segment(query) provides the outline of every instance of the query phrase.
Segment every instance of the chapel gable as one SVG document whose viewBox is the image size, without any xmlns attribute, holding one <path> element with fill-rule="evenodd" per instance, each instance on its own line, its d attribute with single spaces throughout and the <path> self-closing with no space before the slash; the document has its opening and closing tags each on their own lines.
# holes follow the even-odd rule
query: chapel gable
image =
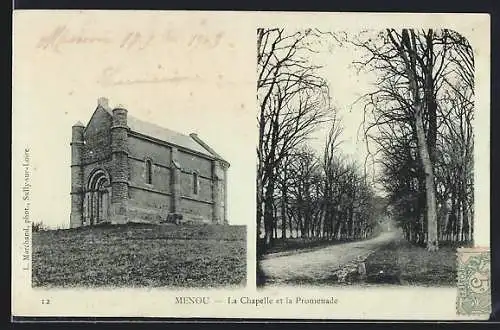
<svg viewBox="0 0 500 330">
<path fill-rule="evenodd" d="M 84 135 L 83 162 L 88 163 L 103 160 L 111 157 L 111 134 L 112 116 L 109 112 L 109 110 L 105 108 L 106 105 L 100 103 L 91 118 L 84 131 Z"/>
</svg>

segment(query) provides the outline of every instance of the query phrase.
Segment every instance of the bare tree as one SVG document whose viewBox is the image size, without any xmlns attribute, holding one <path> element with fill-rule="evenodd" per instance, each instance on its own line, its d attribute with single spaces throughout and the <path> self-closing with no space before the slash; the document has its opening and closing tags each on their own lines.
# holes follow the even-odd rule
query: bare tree
<svg viewBox="0 0 500 330">
<path fill-rule="evenodd" d="M 448 220 L 446 208 L 451 192 L 460 191 L 461 200 L 470 200 L 470 194 L 461 186 L 455 189 L 450 171 L 450 159 L 459 157 L 464 172 L 452 166 L 462 177 L 455 182 L 467 182 L 472 165 L 465 160 L 470 154 L 472 143 L 472 133 L 468 127 L 473 101 L 474 63 L 472 49 L 465 38 L 453 31 L 443 30 L 388 29 L 375 36 L 355 39 L 352 43 L 366 51 L 367 57 L 357 63 L 360 67 L 375 72 L 378 78 L 375 92 L 365 95 L 365 117 L 365 137 L 379 146 L 373 156 L 381 155 L 378 161 L 383 166 L 384 185 L 392 194 L 392 200 L 400 217 L 406 217 L 402 224 L 410 240 L 421 243 L 426 242 L 428 251 L 438 250 L 439 231 L 447 227 Z M 470 218 L 467 213 L 461 210 L 459 218 Z M 454 134 L 459 126 L 461 134 Z M 443 156 L 446 151 L 454 156 Z M 455 146 L 463 148 L 460 153 Z M 438 218 L 438 206 L 441 211 Z M 470 227 L 467 220 L 465 224 Z"/>
<path fill-rule="evenodd" d="M 257 173 L 257 225 L 260 231 L 262 219 L 264 223 L 265 244 L 270 245 L 272 231 L 275 221 L 272 204 L 277 180 L 277 170 L 288 153 L 306 140 L 317 124 L 327 120 L 327 116 L 330 111 L 328 90 L 326 82 L 316 74 L 317 66 L 309 64 L 306 55 L 313 51 L 311 43 L 315 36 L 310 30 L 287 34 L 281 29 L 258 29 L 257 48 L 258 73 L 257 92 L 260 108 L 258 119 L 259 137 L 257 149 L 258 160 Z"/>
<path fill-rule="evenodd" d="M 369 58 L 360 64 L 367 65 L 378 73 L 380 86 L 375 93 L 370 94 L 369 102 L 372 106 L 380 98 L 391 101 L 381 107 L 376 107 L 378 114 L 383 113 L 385 115 L 377 117 L 368 129 L 386 127 L 391 123 L 395 123 L 391 129 L 395 126 L 411 128 L 410 134 L 416 143 L 418 158 L 422 170 L 421 185 L 425 192 L 425 221 L 427 225 L 427 250 L 432 251 L 438 250 L 438 241 L 436 191 L 434 175 L 434 166 L 436 159 L 436 153 L 438 105 L 436 98 L 448 71 L 448 66 L 450 62 L 447 57 L 449 50 L 448 34 L 430 29 L 426 30 L 403 29 L 399 31 L 388 29 L 383 33 L 379 34 L 377 39 L 378 43 L 370 39 L 356 44 L 369 52 Z"/>
<path fill-rule="evenodd" d="M 340 125 L 340 121 L 334 116 L 327 137 L 325 145 L 322 164 L 325 177 L 324 192 L 324 197 L 325 199 L 323 204 L 324 212 L 324 227 L 327 237 L 332 238 L 334 234 L 335 219 L 336 217 L 340 201 L 340 178 L 346 174 L 347 170 L 342 164 L 343 160 L 338 157 L 339 153 L 338 148 L 341 142 L 340 137 L 343 131 L 343 127 Z"/>
</svg>

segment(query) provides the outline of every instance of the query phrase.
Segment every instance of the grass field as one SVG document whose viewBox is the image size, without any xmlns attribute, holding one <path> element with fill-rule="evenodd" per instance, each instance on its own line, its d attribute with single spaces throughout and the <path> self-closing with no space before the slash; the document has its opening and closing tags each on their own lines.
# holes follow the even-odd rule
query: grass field
<svg viewBox="0 0 500 330">
<path fill-rule="evenodd" d="M 205 287 L 242 286 L 246 284 L 246 226 L 188 225 L 169 225 L 128 224 L 122 225 L 43 231 L 33 233 L 33 267 L 32 283 L 34 287 L 45 287 L 50 286 L 65 287 Z"/>
<path fill-rule="evenodd" d="M 365 262 L 366 270 L 366 283 L 389 284 L 417 285 L 430 286 L 455 286 L 457 273 L 456 250 L 453 246 L 441 246 L 438 252 L 429 252 L 423 247 L 414 245 L 403 239 L 395 241 L 392 241 L 368 257 Z"/>
</svg>

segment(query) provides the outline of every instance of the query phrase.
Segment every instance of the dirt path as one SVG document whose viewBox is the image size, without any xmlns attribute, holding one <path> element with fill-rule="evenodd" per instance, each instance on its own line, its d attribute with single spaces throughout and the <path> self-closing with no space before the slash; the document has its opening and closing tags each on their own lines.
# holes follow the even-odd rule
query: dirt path
<svg viewBox="0 0 500 330">
<path fill-rule="evenodd" d="M 363 241 L 334 245 L 313 251 L 298 253 L 291 255 L 271 257 L 260 261 L 261 268 L 267 279 L 268 284 L 275 284 L 300 281 L 309 282 L 323 282 L 332 276 L 333 273 L 344 265 L 358 258 L 365 258 L 382 246 L 390 241 L 398 239 L 401 234 L 397 231 L 383 233 L 372 239 Z"/>
</svg>

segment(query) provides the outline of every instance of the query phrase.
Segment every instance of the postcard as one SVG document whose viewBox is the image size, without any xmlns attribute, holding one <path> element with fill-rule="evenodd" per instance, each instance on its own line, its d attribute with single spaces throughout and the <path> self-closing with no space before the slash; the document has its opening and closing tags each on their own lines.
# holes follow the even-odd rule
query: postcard
<svg viewBox="0 0 500 330">
<path fill-rule="evenodd" d="M 399 320 L 432 320 L 487 319 L 491 310 L 489 232 L 490 20 L 487 14 L 155 11 L 14 11 L 13 31 L 12 276 L 12 316 L 17 317 L 122 317 Z"/>
</svg>

